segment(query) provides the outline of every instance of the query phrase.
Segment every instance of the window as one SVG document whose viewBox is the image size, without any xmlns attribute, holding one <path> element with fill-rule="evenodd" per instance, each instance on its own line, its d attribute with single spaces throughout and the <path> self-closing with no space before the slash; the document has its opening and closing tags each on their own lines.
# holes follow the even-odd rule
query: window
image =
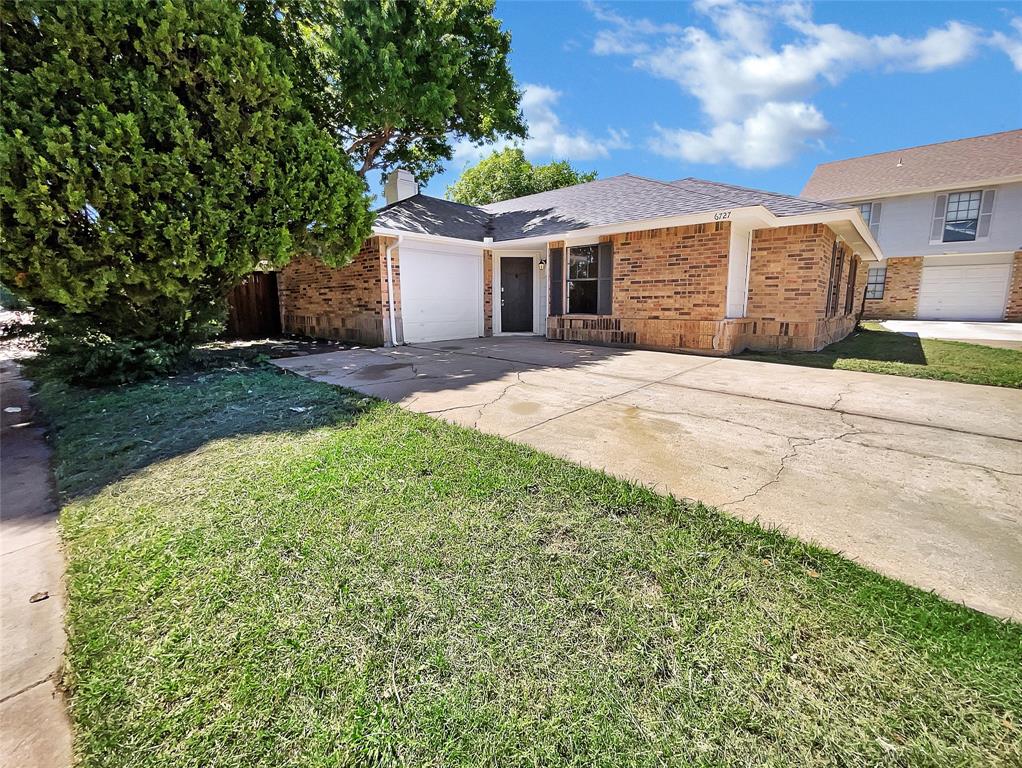
<svg viewBox="0 0 1022 768">
<path fill-rule="evenodd" d="M 943 242 L 960 242 L 976 240 L 979 220 L 982 191 L 970 191 L 968 192 L 953 193 L 948 195 L 943 234 Z"/>
<path fill-rule="evenodd" d="M 599 310 L 601 283 L 606 283 L 604 290 L 608 287 L 611 275 L 600 275 L 600 267 L 599 246 L 595 245 L 569 247 L 568 258 L 567 293 L 568 294 L 568 314 L 598 314 Z"/>
<path fill-rule="evenodd" d="M 864 219 L 867 225 L 871 225 L 871 215 L 873 204 L 870 202 L 859 204 L 859 208 L 860 212 Z"/>
<path fill-rule="evenodd" d="M 878 300 L 883 298 L 887 270 L 886 266 L 880 266 L 878 267 L 870 267 L 868 271 L 865 298 L 869 300 Z"/>
</svg>

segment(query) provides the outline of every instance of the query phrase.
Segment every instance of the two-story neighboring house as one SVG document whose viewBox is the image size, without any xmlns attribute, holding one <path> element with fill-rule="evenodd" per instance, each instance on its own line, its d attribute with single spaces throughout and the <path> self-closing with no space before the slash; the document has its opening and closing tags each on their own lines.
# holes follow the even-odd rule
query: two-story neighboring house
<svg viewBox="0 0 1022 768">
<path fill-rule="evenodd" d="M 863 265 L 860 279 L 867 284 L 864 312 L 866 318 L 996 321 L 1022 321 L 1022 129 L 888 152 L 818 165 L 802 192 L 804 198 L 857 205 L 887 258 L 885 262 Z"/>
</svg>

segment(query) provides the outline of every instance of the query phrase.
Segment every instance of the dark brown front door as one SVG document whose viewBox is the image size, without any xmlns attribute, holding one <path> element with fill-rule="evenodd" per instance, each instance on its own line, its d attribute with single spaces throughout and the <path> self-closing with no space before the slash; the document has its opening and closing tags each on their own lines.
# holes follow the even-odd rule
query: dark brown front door
<svg viewBox="0 0 1022 768">
<path fill-rule="evenodd" d="M 501 310 L 501 332 L 531 332 L 533 328 L 533 260 L 529 257 L 500 258 Z"/>
</svg>

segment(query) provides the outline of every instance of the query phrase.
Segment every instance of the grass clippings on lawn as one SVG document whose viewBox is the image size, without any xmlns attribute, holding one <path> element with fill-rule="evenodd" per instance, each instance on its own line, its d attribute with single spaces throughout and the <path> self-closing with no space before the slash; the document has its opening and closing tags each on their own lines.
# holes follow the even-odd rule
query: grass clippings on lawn
<svg viewBox="0 0 1022 768">
<path fill-rule="evenodd" d="M 884 330 L 880 323 L 865 323 L 849 336 L 816 352 L 746 352 L 741 357 L 754 360 L 812 367 L 830 368 L 1005 387 L 1022 388 L 1022 351 L 984 346 L 957 341 L 920 338 Z"/>
<path fill-rule="evenodd" d="M 1022 758 L 1022 629 L 873 574 L 835 556 L 693 504 L 676 501 L 524 447 L 292 376 L 260 369 L 214 373 L 99 393 L 45 386 L 40 395 L 55 428 L 63 530 L 69 557 L 69 681 L 78 755 L 85 766 L 477 766 L 1018 765 Z"/>
</svg>

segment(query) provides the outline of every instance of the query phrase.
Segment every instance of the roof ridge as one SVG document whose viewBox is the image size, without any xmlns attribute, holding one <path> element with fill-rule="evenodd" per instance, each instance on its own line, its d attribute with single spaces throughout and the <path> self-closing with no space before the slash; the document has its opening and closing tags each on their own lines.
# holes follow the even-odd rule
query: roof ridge
<svg viewBox="0 0 1022 768">
<path fill-rule="evenodd" d="M 619 178 L 634 175 L 627 173 L 616 174 L 616 175 L 603 178 L 594 179 L 590 181 L 550 190 L 546 190 L 542 192 L 537 192 L 513 198 L 509 198 L 491 203 L 486 204 L 487 206 L 494 205 L 499 205 L 520 200 L 525 200 L 529 198 L 569 189 L 574 189 L 593 184 L 597 184 Z M 485 206 L 479 206 L 479 209 L 491 215 L 495 215 L 490 212 L 485 210 Z"/>
<path fill-rule="evenodd" d="M 480 207 L 469 204 L 466 204 L 444 198 L 417 192 L 416 194 L 385 205 L 375 210 L 377 213 L 385 211 L 395 206 L 399 205 L 415 198 L 425 198 L 442 202 L 447 204 L 469 208 L 473 210 L 486 215 L 490 215 Z"/>
<path fill-rule="evenodd" d="M 919 149 L 968 141 L 983 139 L 1015 133 L 1022 134 L 1022 128 L 994 132 L 973 136 L 969 136 L 906 147 L 869 153 L 862 155 L 819 163 L 816 168 L 830 165 L 857 160 Z"/>
<path fill-rule="evenodd" d="M 723 182 L 719 182 L 692 177 L 688 177 L 682 180 L 691 180 L 718 186 L 728 187 L 734 189 L 765 195 L 777 198 L 786 198 L 827 205 L 831 207 L 837 207 L 828 202 L 804 197 L 801 195 L 791 195 L 786 193 L 782 193 Z"/>
</svg>

